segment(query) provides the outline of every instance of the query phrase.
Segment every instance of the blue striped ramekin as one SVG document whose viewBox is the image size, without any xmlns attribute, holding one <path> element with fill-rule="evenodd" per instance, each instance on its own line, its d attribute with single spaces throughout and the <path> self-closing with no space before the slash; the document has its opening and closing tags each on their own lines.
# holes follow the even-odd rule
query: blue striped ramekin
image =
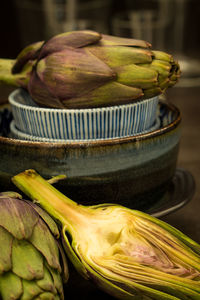
<svg viewBox="0 0 200 300">
<path fill-rule="evenodd" d="M 57 139 L 41 137 L 30 135 L 26 133 L 22 132 L 16 127 L 15 122 L 16 121 L 12 120 L 10 126 L 11 137 L 17 139 L 30 141 L 41 142 L 60 143 L 64 143 L 67 141 L 64 139 Z M 160 128 L 161 123 L 160 118 L 157 118 L 155 123 L 153 125 L 149 130 L 142 131 L 141 133 L 135 134 L 135 136 L 147 133 L 152 132 Z M 74 139 L 72 140 L 67 140 L 68 143 L 79 142 L 83 142 L 83 140 Z M 90 139 L 90 141 L 97 140 L 95 139 Z"/>
<path fill-rule="evenodd" d="M 37 137 L 50 139 L 71 140 L 80 140 L 103 139 L 117 138 L 135 135 L 145 131 L 151 128 L 155 122 L 157 114 L 158 97 L 142 100 L 131 104 L 108 107 L 84 109 L 62 109 L 42 108 L 37 106 L 26 91 L 22 89 L 18 89 L 10 94 L 9 101 L 11 106 L 16 128 L 23 133 Z"/>
</svg>

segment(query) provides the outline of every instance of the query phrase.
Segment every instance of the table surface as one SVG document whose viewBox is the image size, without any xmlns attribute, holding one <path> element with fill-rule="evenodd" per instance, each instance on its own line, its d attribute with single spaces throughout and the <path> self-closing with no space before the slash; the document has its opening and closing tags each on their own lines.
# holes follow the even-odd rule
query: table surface
<svg viewBox="0 0 200 300">
<path fill-rule="evenodd" d="M 199 87 L 181 88 L 173 88 L 168 90 L 167 95 L 167 101 L 169 101 L 176 105 L 180 109 L 182 116 L 182 134 L 179 153 L 178 159 L 177 166 L 185 169 L 189 171 L 193 176 L 196 184 L 196 188 L 195 193 L 191 201 L 183 207 L 175 212 L 169 215 L 161 218 L 165 221 L 174 226 L 190 237 L 196 241 L 200 243 L 200 85 Z"/>
</svg>

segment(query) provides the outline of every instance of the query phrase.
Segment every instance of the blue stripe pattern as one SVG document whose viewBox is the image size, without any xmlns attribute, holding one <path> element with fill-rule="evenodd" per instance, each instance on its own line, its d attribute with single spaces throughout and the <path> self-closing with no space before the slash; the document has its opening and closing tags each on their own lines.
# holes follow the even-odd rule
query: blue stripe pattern
<svg viewBox="0 0 200 300">
<path fill-rule="evenodd" d="M 85 140 L 81 139 L 67 139 L 69 140 L 63 139 L 59 139 L 47 138 L 30 135 L 26 133 L 22 132 L 17 128 L 14 120 L 13 120 L 10 125 L 10 127 L 11 137 L 16 139 L 33 141 L 44 142 L 48 142 L 55 143 L 53 142 L 59 143 L 63 143 L 67 142 L 71 143 L 76 142 L 91 141 L 98 140 L 96 139 Z M 140 135 L 138 134 L 143 134 L 151 132 L 160 128 L 161 126 L 160 118 L 157 118 L 157 119 L 153 126 L 148 130 L 144 131 L 141 133 L 135 134 L 135 136 Z M 114 138 L 109 138 L 112 139 Z"/>
<path fill-rule="evenodd" d="M 53 109 L 37 107 L 26 91 L 18 89 L 9 96 L 9 98 L 15 122 L 16 129 L 22 132 L 33 136 L 50 139 L 73 140 L 108 139 L 135 135 L 151 128 L 155 122 L 157 115 L 158 97 L 156 97 L 131 104 L 99 108 L 73 110 L 75 109 Z"/>
</svg>

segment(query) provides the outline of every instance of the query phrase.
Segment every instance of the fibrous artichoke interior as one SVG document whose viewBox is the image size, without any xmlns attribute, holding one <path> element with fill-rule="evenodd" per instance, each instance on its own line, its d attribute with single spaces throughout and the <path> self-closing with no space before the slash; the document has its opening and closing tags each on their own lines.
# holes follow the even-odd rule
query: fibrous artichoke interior
<svg viewBox="0 0 200 300">
<path fill-rule="evenodd" d="M 92 279 L 100 288 L 119 299 L 141 299 L 145 300 L 156 299 L 170 299 L 177 300 L 200 299 L 200 246 L 188 237 L 168 224 L 146 214 L 138 211 L 128 209 L 122 206 L 111 204 L 106 204 L 88 207 L 77 204 L 65 196 L 53 187 L 44 179 L 33 170 L 28 170 L 17 175 L 12 178 L 13 182 L 24 192 L 30 197 L 36 201 L 62 225 L 63 242 L 67 253 L 69 257 L 77 269 L 85 278 Z"/>
</svg>

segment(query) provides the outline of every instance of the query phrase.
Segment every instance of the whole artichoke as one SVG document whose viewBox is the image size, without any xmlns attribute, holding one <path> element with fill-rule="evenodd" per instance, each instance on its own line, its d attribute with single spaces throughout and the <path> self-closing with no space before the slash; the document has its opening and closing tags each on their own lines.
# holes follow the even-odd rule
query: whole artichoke
<svg viewBox="0 0 200 300">
<path fill-rule="evenodd" d="M 63 228 L 62 233 L 66 252 L 76 268 L 87 279 L 92 279 L 100 288 L 119 299 L 150 300 L 196 300 L 200 299 L 200 245 L 195 242 L 176 229 L 161 221 L 144 213 L 113 204 L 106 204 L 88 207 L 77 204 L 59 192 L 33 170 L 28 170 L 13 177 L 13 182 L 30 197 L 37 200 L 42 207 L 61 223 Z"/>
<path fill-rule="evenodd" d="M 2 194 L 0 196 L 0 299 L 5 300 L 13 300 L 22 299 L 20 300 L 43 299 L 54 300 L 64 299 L 63 288 L 63 280 L 66 281 L 68 276 L 68 271 L 65 257 L 61 248 L 56 240 L 59 236 L 59 232 L 57 226 L 50 216 L 40 208 L 29 201 L 22 200 L 16 198 L 16 193 Z"/>
<path fill-rule="evenodd" d="M 107 106 L 130 103 L 134 101 L 155 96 L 161 94 L 169 87 L 173 86 L 177 81 L 180 75 L 180 71 L 178 63 L 174 61 L 172 56 L 164 52 L 151 50 L 149 43 L 141 40 L 129 39 L 105 35 L 90 31 L 74 31 L 56 35 L 46 42 L 38 42 L 25 48 L 18 56 L 15 63 L 13 64 L 12 71 L 16 78 L 17 85 L 27 88 L 33 99 L 41 106 L 59 108 L 83 108 Z"/>
</svg>

